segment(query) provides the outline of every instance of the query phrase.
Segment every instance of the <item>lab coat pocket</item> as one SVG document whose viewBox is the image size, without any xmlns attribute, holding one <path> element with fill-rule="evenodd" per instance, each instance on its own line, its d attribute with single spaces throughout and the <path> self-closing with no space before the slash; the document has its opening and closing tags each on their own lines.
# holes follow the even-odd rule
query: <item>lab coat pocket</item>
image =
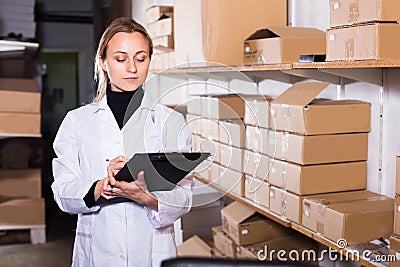
<svg viewBox="0 0 400 267">
<path fill-rule="evenodd" d="M 92 254 L 92 227 L 88 225 L 85 225 L 78 223 L 77 226 L 75 241 L 74 249 L 73 262 L 72 266 L 76 267 L 85 266 L 92 266 L 91 262 Z"/>
</svg>

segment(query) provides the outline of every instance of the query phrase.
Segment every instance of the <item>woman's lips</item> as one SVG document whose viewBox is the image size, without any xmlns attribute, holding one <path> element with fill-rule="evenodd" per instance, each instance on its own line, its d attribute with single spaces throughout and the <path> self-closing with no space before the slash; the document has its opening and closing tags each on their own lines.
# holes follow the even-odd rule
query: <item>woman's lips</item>
<svg viewBox="0 0 400 267">
<path fill-rule="evenodd" d="M 135 81 L 139 78 L 137 77 L 128 77 L 123 79 L 126 79 L 124 80 L 131 81 Z"/>
</svg>

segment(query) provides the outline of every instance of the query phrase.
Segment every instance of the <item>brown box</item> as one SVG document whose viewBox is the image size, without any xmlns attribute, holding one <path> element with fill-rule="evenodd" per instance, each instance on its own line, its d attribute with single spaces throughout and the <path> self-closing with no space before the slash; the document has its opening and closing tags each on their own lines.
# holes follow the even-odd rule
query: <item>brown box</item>
<svg viewBox="0 0 400 267">
<path fill-rule="evenodd" d="M 186 124 L 192 133 L 192 134 L 201 135 L 202 130 L 201 127 L 201 123 L 202 121 L 200 116 L 199 115 L 191 114 L 187 114 L 186 117 Z"/>
<path fill-rule="evenodd" d="M 201 111 L 203 98 L 202 96 L 194 96 L 189 100 L 188 100 L 186 104 L 187 104 L 187 112 L 191 114 L 200 115 L 202 115 L 202 109 Z"/>
<path fill-rule="evenodd" d="M 400 265 L 400 237 L 396 236 L 391 236 L 390 239 L 390 246 L 389 255 L 391 258 L 392 259 L 397 259 L 394 261 L 389 261 L 389 267 L 399 267 Z"/>
<path fill-rule="evenodd" d="M 367 181 L 367 161 L 327 164 L 312 165 L 304 166 L 278 160 L 271 160 L 271 169 L 269 173 L 269 182 L 270 184 L 287 190 L 295 194 L 302 195 L 318 194 L 334 192 L 357 190 L 366 189 Z"/>
<path fill-rule="evenodd" d="M 239 196 L 244 196 L 244 176 L 242 172 L 238 172 L 223 166 L 220 166 L 219 170 L 220 170 L 219 180 L 218 178 L 217 184 L 227 192 L 235 194 Z"/>
<path fill-rule="evenodd" d="M 146 10 L 145 16 L 145 20 L 146 24 L 149 24 L 154 22 L 158 20 L 164 13 L 169 14 L 173 13 L 173 7 L 169 6 L 152 6 Z"/>
<path fill-rule="evenodd" d="M 167 35 L 163 36 L 160 36 L 152 39 L 154 49 L 158 49 L 158 50 L 167 52 L 175 50 L 174 49 L 174 35 Z"/>
<path fill-rule="evenodd" d="M 0 90 L 0 112 L 11 112 L 34 113 L 40 113 L 40 108 L 41 94 L 38 92 L 30 92 L 10 91 Z"/>
<path fill-rule="evenodd" d="M 303 165 L 329 163 L 356 161 L 363 161 L 368 159 L 368 133 L 337 134 L 329 135 L 302 136 L 283 132 L 277 132 L 269 131 L 270 144 L 271 143 L 275 142 L 275 153 L 271 155 L 275 158 Z"/>
<path fill-rule="evenodd" d="M 392 199 L 382 195 L 366 191 L 353 191 L 349 192 L 308 196 L 303 199 L 302 225 L 312 230 L 321 234 L 335 242 L 341 238 L 345 239 L 349 245 L 357 243 L 365 242 L 387 235 L 393 231 L 393 210 L 394 204 Z"/>
<path fill-rule="evenodd" d="M 276 130 L 285 131 L 306 135 L 314 135 L 344 133 L 370 132 L 370 114 L 371 104 L 365 102 L 354 100 L 319 100 L 314 98 L 330 85 L 326 82 L 298 82 L 291 87 L 271 102 L 271 111 L 274 121 Z"/>
<path fill-rule="evenodd" d="M 202 137 L 200 140 L 200 151 L 203 152 L 207 152 L 211 153 L 211 157 L 210 155 L 209 159 L 216 162 L 220 162 L 220 155 L 219 142 L 210 139 L 204 138 Z"/>
<path fill-rule="evenodd" d="M 10 113 L 0 112 L 0 133 L 5 134 L 40 134 L 40 113 L 35 114 L 25 113 Z"/>
<path fill-rule="evenodd" d="M 238 172 L 243 172 L 243 149 L 224 144 L 220 143 L 222 144 L 219 144 L 220 152 L 220 163 L 221 165 L 229 168 Z"/>
<path fill-rule="evenodd" d="M 230 120 L 226 121 L 220 121 L 219 134 L 219 140 L 221 143 L 228 144 L 234 147 L 243 148 L 245 148 L 246 142 L 246 130 L 245 125 L 244 125 L 242 120 Z"/>
<path fill-rule="evenodd" d="M 211 177 L 211 167 L 212 161 L 208 160 L 205 160 L 196 167 L 194 171 L 194 175 L 208 181 L 210 181 Z"/>
<path fill-rule="evenodd" d="M 173 25 L 174 27 L 173 18 L 174 17 L 166 17 L 161 19 L 160 19 L 152 23 L 147 25 L 149 34 L 150 34 L 152 38 L 156 38 L 158 37 L 172 35 L 174 32 Z"/>
<path fill-rule="evenodd" d="M 394 224 L 393 233 L 397 235 L 400 235 L 400 196 L 398 195 L 396 195 L 394 201 Z"/>
<path fill-rule="evenodd" d="M 174 4 L 175 26 L 175 38 L 176 60 L 178 64 L 194 62 L 197 63 L 202 62 L 206 65 L 211 62 L 232 66 L 243 65 L 243 40 L 255 29 L 268 25 L 286 25 L 287 21 L 287 0 L 251 0 L 245 2 L 241 0 L 176 0 Z M 240 25 L 236 24 L 240 18 Z M 238 25 L 233 28 L 232 25 Z"/>
<path fill-rule="evenodd" d="M 268 155 L 269 153 L 268 149 L 269 149 L 268 143 L 269 131 L 268 129 L 256 127 L 257 126 L 247 126 L 246 129 L 246 148 L 249 150 L 261 153 L 261 154 Z"/>
<path fill-rule="evenodd" d="M 45 225 L 45 206 L 44 199 L 23 199 L 7 197 L 0 197 L 0 226 L 34 225 Z"/>
<path fill-rule="evenodd" d="M 330 0 L 330 27 L 336 27 L 346 25 L 351 25 L 368 22 L 374 22 L 378 21 L 383 22 L 395 22 L 400 20 L 400 15 L 398 11 L 400 8 L 400 2 L 397 0 L 361 0 L 363 1 L 355 0 Z"/>
<path fill-rule="evenodd" d="M 244 150 L 243 165 L 243 172 L 250 176 L 252 176 L 265 181 L 268 181 L 268 177 L 270 169 L 270 159 L 268 156 L 261 154 L 260 153 L 248 150 Z"/>
<path fill-rule="evenodd" d="M 279 224 L 260 215 L 250 208 L 238 202 L 234 202 L 221 210 L 222 222 L 223 230 L 234 240 L 237 245 L 247 245 L 257 243 L 287 235 L 293 230 L 291 228 L 287 228 Z"/>
<path fill-rule="evenodd" d="M 38 87 L 38 83 L 37 81 L 33 79 L 15 78 L 0 78 L 0 90 L 13 91 L 24 91 L 37 92 L 39 91 Z"/>
<path fill-rule="evenodd" d="M 245 176 L 245 197 L 253 201 L 258 204 L 268 208 L 269 206 L 269 184 L 266 182 L 257 178 L 246 175 Z"/>
<path fill-rule="evenodd" d="M 396 195 L 400 195 L 400 156 L 398 155 L 396 155 L 396 189 L 395 191 Z"/>
<path fill-rule="evenodd" d="M 272 186 L 270 186 L 269 193 L 269 209 L 274 212 L 281 216 L 290 220 L 296 223 L 301 223 L 301 197 L 300 197 L 285 190 Z"/>
<path fill-rule="evenodd" d="M 178 257 L 211 257 L 212 255 L 212 248 L 204 241 L 199 237 L 196 235 L 184 241 L 181 245 L 177 247 L 177 251 Z"/>
<path fill-rule="evenodd" d="M 233 119 L 240 119 L 244 117 L 244 100 L 241 96 L 237 95 L 217 95 L 213 96 L 205 97 L 202 100 L 202 116 L 209 116 L 214 119 L 220 120 Z"/>
<path fill-rule="evenodd" d="M 269 106 L 271 99 L 269 96 L 263 96 L 263 99 L 259 99 L 247 100 L 245 102 L 245 110 L 244 123 L 248 125 L 256 126 L 264 128 L 270 128 L 271 114 L 270 106 Z"/>
<path fill-rule="evenodd" d="M 228 235 L 228 234 L 223 231 L 222 226 L 216 226 L 212 228 L 213 236 L 214 246 L 219 250 L 225 255 L 230 258 L 236 258 L 236 246 L 234 240 L 231 239 Z"/>
<path fill-rule="evenodd" d="M 400 25 L 395 23 L 386 23 L 382 24 L 374 24 L 336 29 L 329 29 L 327 32 L 327 46 L 326 61 L 351 60 L 396 60 L 400 59 L 400 51 L 397 46 L 396 37 L 400 35 Z"/>
<path fill-rule="evenodd" d="M 288 63 L 299 62 L 300 55 L 315 55 L 320 54 L 324 55 L 326 50 L 326 37 L 325 32 L 314 28 L 297 27 L 287 26 L 268 26 L 268 27 L 260 29 L 245 39 L 244 44 L 244 65 L 257 64 L 269 64 Z"/>
<path fill-rule="evenodd" d="M 290 262 L 290 254 L 295 255 L 293 251 L 297 251 L 301 256 L 303 251 L 313 251 L 316 253 L 304 253 L 304 261 L 308 262 L 312 262 L 314 259 L 310 256 L 306 255 L 318 255 L 318 247 L 317 243 L 313 240 L 302 234 L 297 233 L 291 235 L 248 246 L 241 246 L 240 248 L 242 253 L 240 254 L 246 256 L 243 258 L 258 260 L 278 261 L 278 254 L 279 254 L 281 258 L 283 253 L 278 253 L 280 251 L 285 251 L 283 258 Z"/>
<path fill-rule="evenodd" d="M 41 198 L 41 169 L 24 169 L 20 170 L 4 169 L 0 169 L 0 196 L 13 197 L 40 198 Z"/>
</svg>

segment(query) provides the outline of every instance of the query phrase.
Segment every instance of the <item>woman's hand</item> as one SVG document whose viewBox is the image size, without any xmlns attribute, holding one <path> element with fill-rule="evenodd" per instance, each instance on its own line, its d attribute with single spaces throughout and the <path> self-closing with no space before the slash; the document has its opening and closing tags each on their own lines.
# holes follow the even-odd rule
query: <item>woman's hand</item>
<svg viewBox="0 0 400 267">
<path fill-rule="evenodd" d="M 126 157 L 120 156 L 112 160 L 111 160 L 107 169 L 108 173 L 108 177 L 104 178 L 103 181 L 102 193 L 103 197 L 109 199 L 115 197 L 123 197 L 128 198 L 138 203 L 149 207 L 155 210 L 158 210 L 158 201 L 156 197 L 147 190 L 147 185 L 144 178 L 144 171 L 139 172 L 135 181 L 130 182 L 120 181 L 116 181 L 114 177 L 119 170 L 124 166 L 127 161 Z"/>
</svg>

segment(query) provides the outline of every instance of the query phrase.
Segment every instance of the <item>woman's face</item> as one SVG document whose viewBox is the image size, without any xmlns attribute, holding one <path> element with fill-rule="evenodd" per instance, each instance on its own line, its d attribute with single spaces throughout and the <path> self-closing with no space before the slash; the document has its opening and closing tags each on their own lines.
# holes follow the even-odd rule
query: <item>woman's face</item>
<svg viewBox="0 0 400 267">
<path fill-rule="evenodd" d="M 118 32 L 109 41 L 106 52 L 106 57 L 102 62 L 102 67 L 105 72 L 106 70 L 111 86 L 111 90 L 116 91 L 133 91 L 140 87 L 144 82 L 147 76 L 150 62 L 149 51 L 149 46 L 146 38 L 139 32 L 128 33 L 124 32 Z"/>
</svg>

